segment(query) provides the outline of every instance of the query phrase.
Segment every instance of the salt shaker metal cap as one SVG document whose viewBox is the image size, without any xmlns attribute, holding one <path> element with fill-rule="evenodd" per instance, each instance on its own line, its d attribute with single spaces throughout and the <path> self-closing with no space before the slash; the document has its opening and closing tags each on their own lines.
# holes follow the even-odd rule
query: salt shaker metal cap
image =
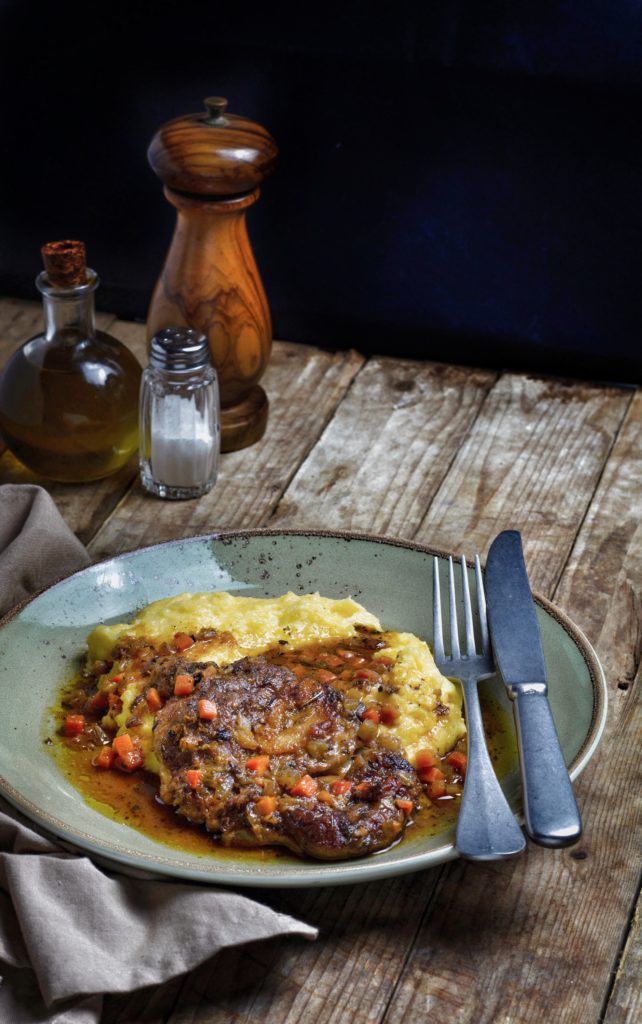
<svg viewBox="0 0 642 1024">
<path fill-rule="evenodd" d="M 164 328 L 151 339 L 149 365 L 143 373 L 140 402 L 140 475 L 144 487 L 157 496 L 170 499 L 183 499 L 200 497 L 210 490 L 216 480 L 220 448 L 220 407 L 217 374 L 210 362 L 208 341 L 205 336 L 189 328 Z"/>
<path fill-rule="evenodd" d="M 206 367 L 210 362 L 209 347 L 207 339 L 203 334 L 189 328 L 166 328 L 153 336 L 150 343 L 150 365 L 156 369 L 180 372 L 185 372 Z"/>
</svg>

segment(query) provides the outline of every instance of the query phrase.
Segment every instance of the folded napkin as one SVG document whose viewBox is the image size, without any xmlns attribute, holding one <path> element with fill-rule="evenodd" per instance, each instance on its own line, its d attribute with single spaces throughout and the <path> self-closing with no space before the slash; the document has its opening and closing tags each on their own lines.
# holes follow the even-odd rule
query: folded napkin
<svg viewBox="0 0 642 1024">
<path fill-rule="evenodd" d="M 52 499 L 46 491 L 36 485 L 2 485 L 0 489 L 0 617 L 15 605 L 56 580 L 88 565 L 90 560 L 83 546 L 63 521 Z"/>
<path fill-rule="evenodd" d="M 0 1022 L 19 1024 L 97 1024 L 101 1014 L 103 993 L 122 993 L 168 980 L 193 968 L 224 948 L 291 933 L 315 939 L 316 929 L 232 891 L 171 881 L 135 879 L 101 870 L 87 858 L 48 838 L 0 799 Z M 32 485 L 0 485 L 0 615 L 27 596 L 61 576 L 88 565 L 87 552 L 64 523 L 48 493 Z"/>
</svg>

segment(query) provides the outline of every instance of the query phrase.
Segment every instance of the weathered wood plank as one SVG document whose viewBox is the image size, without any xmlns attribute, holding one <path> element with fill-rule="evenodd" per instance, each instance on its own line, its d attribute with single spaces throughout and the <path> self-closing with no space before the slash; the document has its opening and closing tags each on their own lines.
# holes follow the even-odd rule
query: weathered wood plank
<svg viewBox="0 0 642 1024">
<path fill-rule="evenodd" d="M 278 943 L 267 942 L 228 952 L 189 975 L 171 1018 L 171 1024 L 251 1024 L 262 1020 L 282 1024 L 313 1024 L 332 1021 L 360 1024 L 379 1020 L 412 942 L 418 921 L 441 874 L 440 868 L 427 872 L 366 885 L 293 892 L 279 896 L 264 894 L 272 905 L 318 924 L 322 935 L 315 944 L 294 939 Z"/>
<path fill-rule="evenodd" d="M 554 595 L 555 601 L 569 613 L 595 646 L 613 690 L 614 697 L 618 697 L 617 685 L 621 686 L 624 693 L 635 676 L 642 651 L 642 392 L 638 391 L 635 395 L 602 478 L 599 489 L 588 511 L 584 525 L 571 554 L 567 568 Z"/>
<path fill-rule="evenodd" d="M 505 528 L 518 528 L 523 534 L 525 554 L 533 588 L 550 595 L 559 578 L 596 487 L 615 436 L 633 396 L 631 391 L 507 374 L 494 386 L 416 533 L 414 539 L 458 553 L 464 546 L 467 554 L 485 552 L 494 535 Z"/>
<path fill-rule="evenodd" d="M 639 886 L 642 809 L 639 795 L 642 779 L 638 753 L 642 727 L 642 680 L 638 679 L 632 702 L 618 729 L 604 745 L 576 787 L 586 833 L 579 846 L 567 851 L 547 851 L 531 847 L 523 860 L 492 865 L 458 865 L 446 875 L 432 913 L 423 926 L 384 1022 L 394 1024 L 410 1019 L 440 1018 L 463 1024 L 540 1024 L 551 1019 L 560 1024 L 598 1024 L 618 952 L 625 936 L 631 902 Z M 622 975 L 622 987 L 614 991 L 614 1015 L 620 999 L 627 1012 L 632 1000 L 639 1000 L 634 971 Z M 631 966 L 639 959 L 638 933 L 630 945 Z M 636 1016 L 615 1017 L 614 1022 L 638 1020 Z"/>
<path fill-rule="evenodd" d="M 265 437 L 255 446 L 222 456 L 219 478 L 212 492 L 198 501 L 178 502 L 162 501 L 146 494 L 138 483 L 101 529 L 89 549 L 95 558 L 118 551 L 168 539 L 221 529 L 259 526 L 265 523 L 299 465 L 314 444 L 365 360 L 355 352 L 327 353 L 310 347 L 289 343 L 276 343 L 263 382 L 271 402 L 270 419 Z"/>
<path fill-rule="evenodd" d="M 401 538 L 413 537 L 427 506 L 448 471 L 448 467 L 498 375 L 492 372 L 378 357 L 371 360 L 357 379 L 321 438 L 297 474 L 277 508 L 270 525 L 373 531 Z"/>
<path fill-rule="evenodd" d="M 524 860 L 499 865 L 459 865 L 446 875 L 433 912 L 422 927 L 385 1024 L 428 1014 L 457 1022 L 478 1021 L 483 1024 L 539 1024 L 543 1019 L 575 1024 L 597 1024 L 640 881 L 640 849 L 642 845 L 642 773 L 638 751 L 642 734 L 642 688 L 639 670 L 635 684 L 627 682 L 639 664 L 639 624 L 630 608 L 639 606 L 642 589 L 642 532 L 636 515 L 642 484 L 642 462 L 639 449 L 642 426 L 642 395 L 637 395 L 629 410 L 555 595 L 573 618 L 584 617 L 583 625 L 602 658 L 609 659 L 628 689 L 611 688 L 623 707 L 612 710 L 602 746 L 575 788 L 585 822 L 585 835 L 579 846 L 569 851 L 550 852 L 531 848 Z M 544 562 L 550 563 L 549 545 L 534 536 L 532 561 L 537 572 L 541 545 Z M 638 955 L 637 937 L 628 947 L 632 963 Z M 560 449 L 569 444 L 566 434 L 560 433 Z M 593 430 L 593 418 L 585 427 L 588 440 Z M 623 986 L 620 994 L 625 1001 L 633 997 Z M 584 449 L 574 441 L 570 448 Z"/>
<path fill-rule="evenodd" d="M 642 818 L 639 753 L 642 736 L 642 553 L 642 391 L 635 396 L 555 597 L 589 636 L 599 656 L 609 683 L 611 706 L 600 765 L 606 776 L 602 782 L 605 805 L 599 808 L 599 822 L 607 843 L 606 861 L 611 853 L 615 870 L 609 866 L 609 886 L 633 900 L 640 889 Z M 637 908 L 617 972 L 603 1024 L 633 1024 L 642 1018 L 642 899 L 638 896 Z M 612 835 L 614 822 L 619 834 Z M 609 751 L 613 751 L 613 764 L 609 759 Z"/>
<path fill-rule="evenodd" d="M 642 1017 L 642 900 L 638 900 L 636 911 L 633 920 L 630 934 L 619 965 L 605 1015 L 603 1024 L 638 1024 Z"/>
</svg>

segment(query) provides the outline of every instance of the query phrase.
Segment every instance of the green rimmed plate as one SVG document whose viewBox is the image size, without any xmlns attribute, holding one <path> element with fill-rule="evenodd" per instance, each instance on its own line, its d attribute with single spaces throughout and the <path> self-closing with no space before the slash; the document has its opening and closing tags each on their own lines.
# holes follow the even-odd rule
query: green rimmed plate
<svg viewBox="0 0 642 1024">
<path fill-rule="evenodd" d="M 126 621 L 140 608 L 160 598 L 186 592 L 225 590 L 246 596 L 277 596 L 287 591 L 356 598 L 389 629 L 408 630 L 431 641 L 433 555 L 447 556 L 420 545 L 365 535 L 263 530 L 222 533 L 170 542 L 115 557 L 63 579 L 16 610 L 3 621 L 0 636 L 0 792 L 23 813 L 51 833 L 100 860 L 133 869 L 206 882 L 250 886 L 298 886 L 353 883 L 428 868 L 455 857 L 452 829 L 434 836 L 408 833 L 398 846 L 363 859 L 326 864 L 285 856 L 263 861 L 231 856 L 228 851 L 204 856 L 170 848 L 90 807 L 62 774 L 42 742 L 51 723 L 43 709 L 51 707 L 60 686 L 82 654 L 87 634 L 96 623 Z M 551 706 L 571 777 L 576 779 L 594 752 L 605 723 L 607 697 L 605 680 L 596 655 L 579 629 L 559 610 L 542 598 L 535 598 L 549 673 Z M 517 763 L 502 782 L 512 806 L 520 810 Z M 483 684 L 505 708 L 511 707 L 500 679 L 494 678 Z"/>
</svg>

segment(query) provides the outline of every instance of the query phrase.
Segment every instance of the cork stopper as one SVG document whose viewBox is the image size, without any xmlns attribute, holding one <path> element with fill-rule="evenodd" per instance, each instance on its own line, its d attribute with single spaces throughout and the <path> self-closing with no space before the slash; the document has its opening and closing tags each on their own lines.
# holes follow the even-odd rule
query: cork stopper
<svg viewBox="0 0 642 1024">
<path fill-rule="evenodd" d="M 84 242 L 75 240 L 63 240 L 48 243 L 41 248 L 41 252 L 46 273 L 50 284 L 55 287 L 68 288 L 85 284 L 87 279 L 86 266 L 86 250 Z"/>
</svg>

